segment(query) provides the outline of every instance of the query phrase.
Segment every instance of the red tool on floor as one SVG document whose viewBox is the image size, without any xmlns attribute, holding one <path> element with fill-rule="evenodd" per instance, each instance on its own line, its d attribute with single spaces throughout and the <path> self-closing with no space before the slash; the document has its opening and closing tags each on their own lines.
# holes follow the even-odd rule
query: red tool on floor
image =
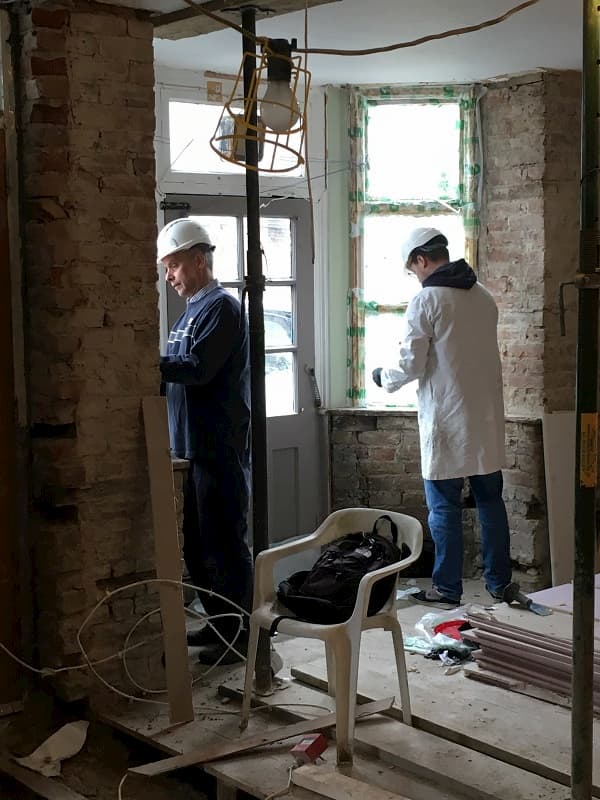
<svg viewBox="0 0 600 800">
<path fill-rule="evenodd" d="M 290 751 L 296 760 L 298 764 L 315 762 L 328 747 L 328 741 L 322 733 L 315 733 L 304 736 Z"/>
</svg>

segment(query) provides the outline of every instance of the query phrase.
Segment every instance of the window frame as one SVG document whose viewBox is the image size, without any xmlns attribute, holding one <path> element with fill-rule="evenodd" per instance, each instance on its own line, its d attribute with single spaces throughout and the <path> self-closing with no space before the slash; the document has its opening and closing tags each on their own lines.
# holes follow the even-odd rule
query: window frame
<svg viewBox="0 0 600 800">
<path fill-rule="evenodd" d="M 479 212 L 481 184 L 481 147 L 479 135 L 478 101 L 480 96 L 477 87 L 433 87 L 424 85 L 419 87 L 355 87 L 351 95 L 350 112 L 351 173 L 350 194 L 351 257 L 348 306 L 349 310 L 348 331 L 348 360 L 347 399 L 353 406 L 375 408 L 383 406 L 366 398 L 369 376 L 365 375 L 366 344 L 365 339 L 366 315 L 373 313 L 396 314 L 404 316 L 409 301 L 391 305 L 379 305 L 364 296 L 365 243 L 364 232 L 364 220 L 369 216 L 408 216 L 421 217 L 425 225 L 430 216 L 462 214 L 465 240 L 465 254 L 475 265 L 476 245 L 479 226 Z M 366 167 L 368 160 L 368 105 L 422 105 L 428 102 L 457 104 L 459 108 L 460 129 L 459 162 L 459 179 L 461 183 L 461 195 L 458 200 L 418 201 L 395 201 L 369 197 L 367 192 Z M 470 141 L 477 158 L 470 163 L 465 162 L 465 135 L 472 137 Z M 467 239 L 467 218 L 464 211 L 467 207 L 476 224 L 471 232 L 471 239 Z M 413 410 L 413 405 L 385 403 L 386 408 Z M 471 184 L 465 184 L 467 173 Z M 472 166 L 476 169 L 472 172 L 466 172 Z"/>
<path fill-rule="evenodd" d="M 155 138 L 157 165 L 157 188 L 160 195 L 185 193 L 200 194 L 220 194 L 229 196 L 242 195 L 245 191 L 245 172 L 235 173 L 191 173 L 171 169 L 169 137 L 170 137 L 169 103 L 173 101 L 178 102 L 223 106 L 223 102 L 208 99 L 206 88 L 167 83 L 163 83 L 159 80 L 156 85 L 156 110 L 157 122 Z M 308 197 L 308 189 L 306 183 L 306 173 L 301 175 L 260 173 L 261 195 L 282 194 L 286 197 L 304 199 Z M 223 80 L 223 98 L 227 96 L 230 84 L 227 80 Z M 322 182 L 322 177 L 317 181 L 313 181 L 313 192 Z M 319 142 L 316 149 L 317 155 L 323 143 Z"/>
</svg>

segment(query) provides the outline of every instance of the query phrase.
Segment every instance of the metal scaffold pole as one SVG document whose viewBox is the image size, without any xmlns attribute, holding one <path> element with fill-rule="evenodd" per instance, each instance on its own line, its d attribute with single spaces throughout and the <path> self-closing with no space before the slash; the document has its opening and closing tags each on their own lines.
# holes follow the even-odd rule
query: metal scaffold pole
<svg viewBox="0 0 600 800">
<path fill-rule="evenodd" d="M 248 135 L 245 142 L 246 170 L 247 231 L 248 238 L 246 283 L 248 296 L 248 306 L 251 376 L 252 475 L 253 539 L 253 550 L 254 558 L 269 546 L 268 525 L 267 441 L 265 375 L 265 342 L 263 297 L 265 281 L 262 269 L 260 234 L 260 197 L 258 163 L 258 140 Z M 255 33 L 256 11 L 254 7 L 243 7 L 241 16 L 243 30 L 249 34 L 243 36 L 243 67 L 244 93 L 246 101 L 250 95 L 256 69 L 256 48 Z M 270 691 L 272 683 L 269 637 L 261 630 L 256 663 L 256 691 L 265 694 Z M 257 117 L 256 101 L 250 107 L 249 124 L 256 127 Z"/>
<path fill-rule="evenodd" d="M 596 494 L 598 463 L 598 315 L 600 282 L 599 265 L 599 171 L 600 167 L 599 106 L 599 73 L 600 67 L 599 26 L 600 14 L 597 0 L 583 0 L 582 172 L 580 258 L 580 269 L 575 281 L 578 291 L 578 320 L 576 406 L 577 427 L 576 446 L 575 505 L 575 547 L 573 621 L 573 641 L 571 795 L 573 800 L 590 800 L 592 795 L 593 747 L 594 579 L 596 547 Z"/>
</svg>

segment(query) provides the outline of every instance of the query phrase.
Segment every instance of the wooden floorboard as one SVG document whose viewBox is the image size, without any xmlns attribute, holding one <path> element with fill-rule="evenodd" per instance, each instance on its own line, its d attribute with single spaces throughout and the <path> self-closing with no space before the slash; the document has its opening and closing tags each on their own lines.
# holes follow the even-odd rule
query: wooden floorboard
<svg viewBox="0 0 600 800">
<path fill-rule="evenodd" d="M 355 744 L 356 752 L 386 766 L 395 766 L 404 773 L 435 788 L 443 788 L 465 798 L 476 800 L 537 800 L 567 800 L 570 792 L 565 786 L 526 771 L 413 727 L 382 715 L 375 718 L 369 718 L 355 728 Z M 311 692 L 308 687 L 292 686 L 288 690 L 290 702 L 303 698 L 304 702 L 317 703 L 332 699 L 318 692 Z M 302 711 L 294 712 L 300 716 Z"/>
<path fill-rule="evenodd" d="M 398 775 L 411 782 L 403 792 L 413 800 L 453 800 L 496 798 L 508 800 L 567 800 L 570 763 L 570 714 L 567 709 L 468 679 L 461 673 L 447 676 L 441 664 L 407 653 L 413 713 L 418 726 L 416 731 L 391 719 L 379 724 L 364 723 L 356 729 L 362 748 L 370 754 L 365 763 L 390 775 L 392 783 L 382 786 L 393 791 Z M 216 692 L 218 685 L 240 688 L 244 670 L 237 667 L 221 670 L 194 690 L 195 722 L 171 727 L 166 710 L 145 705 L 103 709 L 102 719 L 172 755 L 239 738 L 238 714 L 224 716 L 226 710 L 237 711 L 236 705 L 222 706 Z M 225 785 L 248 789 L 250 781 L 253 796 L 261 798 L 285 786 L 290 759 L 287 745 L 274 745 L 259 754 L 250 753 L 205 767 Z M 358 690 L 365 696 L 378 698 L 399 693 L 394 676 L 393 650 L 389 634 L 375 630 L 363 636 Z M 277 636 L 274 643 L 284 662 L 286 675 L 291 667 L 299 667 L 317 682 L 325 676 L 324 654 L 320 643 Z M 281 704 L 312 703 L 322 707 L 305 711 L 314 717 L 332 708 L 332 697 L 291 680 L 287 688 L 276 692 L 269 702 Z M 430 608 L 411 604 L 399 614 L 406 636 L 418 635 L 413 626 Z M 248 733 L 283 723 L 252 714 Z M 600 797 L 598 756 L 596 752 L 594 796 Z M 474 765 L 483 760 L 490 767 L 476 780 Z M 440 773 L 454 764 L 455 772 L 439 786 Z M 554 621 L 556 630 L 542 632 L 564 635 L 565 624 Z M 410 772 L 410 762 L 423 766 L 419 775 Z M 515 625 L 515 614 L 502 615 L 507 623 Z M 384 762 L 382 753 L 391 749 L 391 763 Z M 470 787 L 460 788 L 465 775 L 469 775 Z M 539 618 L 544 628 L 552 617 Z M 531 614 L 516 611 L 528 621 Z M 440 746 L 445 756 L 438 758 Z M 453 751 L 450 745 L 464 748 Z"/>
<path fill-rule="evenodd" d="M 407 656 L 408 668 L 417 670 L 408 674 L 413 713 L 418 725 L 429 732 L 448 739 L 565 785 L 570 783 L 570 754 L 571 750 L 570 711 L 566 708 L 523 695 L 510 692 L 503 688 L 482 684 L 467 679 L 461 672 L 448 676 L 439 662 L 429 661 L 420 656 Z M 385 641 L 386 635 L 377 630 L 364 635 L 359 678 L 359 691 L 365 700 L 398 692 L 393 667 L 391 644 Z M 326 677 L 325 656 L 318 655 L 311 660 L 305 657 L 302 662 L 301 673 L 316 680 L 320 686 Z M 600 797 L 600 749 L 596 748 L 594 754 L 594 796 Z M 597 719 L 594 723 L 595 740 L 600 742 L 600 724 Z M 549 617 L 538 617 L 543 621 Z"/>
</svg>

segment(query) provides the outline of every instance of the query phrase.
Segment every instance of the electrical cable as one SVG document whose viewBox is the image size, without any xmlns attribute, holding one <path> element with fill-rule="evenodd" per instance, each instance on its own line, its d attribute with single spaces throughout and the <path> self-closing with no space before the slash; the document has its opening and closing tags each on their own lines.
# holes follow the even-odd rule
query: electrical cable
<svg viewBox="0 0 600 800">
<path fill-rule="evenodd" d="M 265 800 L 273 800 L 286 794 L 287 794 L 291 786 L 292 780 L 292 775 L 297 766 L 298 765 L 294 764 L 289 767 L 288 781 L 285 787 L 274 792 L 265 797 Z"/>
<path fill-rule="evenodd" d="M 540 2 L 540 0 L 526 0 L 518 5 L 513 7 L 500 16 L 486 20 L 481 23 L 445 31 L 440 33 L 427 35 L 414 40 L 407 41 L 385 46 L 359 50 L 348 50 L 329 48 L 294 48 L 294 52 L 327 55 L 352 56 L 363 56 L 389 52 L 396 50 L 418 46 L 427 42 L 475 32 L 504 22 L 512 16 Z M 209 11 L 191 0 L 184 0 L 184 2 L 198 13 L 209 17 L 224 27 L 229 27 L 258 44 L 264 41 L 266 37 L 258 37 L 224 17 Z"/>
<path fill-rule="evenodd" d="M 311 262 L 314 267 L 316 250 L 315 235 L 314 212 L 314 207 L 311 176 L 309 158 L 309 134 L 308 115 L 309 111 L 308 106 L 308 97 L 305 97 L 304 120 L 304 126 L 305 130 L 304 139 L 304 147 L 305 169 L 310 215 L 310 232 L 311 254 Z M 308 57 L 306 48 L 308 48 L 308 0 L 305 0 L 304 15 L 304 36 L 305 50 L 304 69 L 307 70 Z"/>
<path fill-rule="evenodd" d="M 228 603 L 242 614 L 248 616 L 248 612 L 233 601 L 216 592 L 181 581 L 166 579 L 153 578 L 134 582 L 107 593 L 91 610 L 78 630 L 76 636 L 76 640 L 85 662 L 94 676 L 107 688 L 123 698 L 145 703 L 159 705 L 168 705 L 167 701 L 135 696 L 123 691 L 109 682 L 95 669 L 93 664 L 90 660 L 81 639 L 83 632 L 100 607 L 112 597 L 124 591 L 140 586 L 154 584 L 170 585 L 179 587 L 190 588 L 213 597 L 216 597 Z M 244 656 L 235 649 L 232 644 L 228 644 L 217 661 L 202 674 L 202 678 L 218 666 L 229 650 L 233 650 L 243 660 Z"/>
<path fill-rule="evenodd" d="M 128 778 L 130 774 L 126 773 L 125 774 L 120 781 L 119 786 L 118 784 L 117 794 L 118 800 L 123 800 L 122 792 L 123 786 Z"/>
</svg>

